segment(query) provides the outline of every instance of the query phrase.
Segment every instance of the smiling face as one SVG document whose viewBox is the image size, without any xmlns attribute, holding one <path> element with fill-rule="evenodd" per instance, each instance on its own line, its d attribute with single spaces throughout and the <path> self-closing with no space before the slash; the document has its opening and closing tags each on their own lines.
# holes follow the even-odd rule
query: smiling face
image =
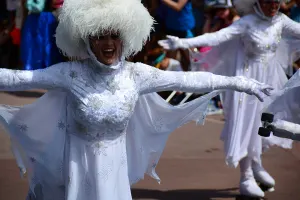
<svg viewBox="0 0 300 200">
<path fill-rule="evenodd" d="M 280 5 L 280 1 L 278 0 L 259 0 L 259 2 L 261 9 L 265 16 L 270 17 L 274 17 L 278 12 Z"/>
<path fill-rule="evenodd" d="M 226 19 L 230 14 L 230 10 L 227 8 L 220 8 L 216 9 L 216 15 L 221 19 Z"/>
<path fill-rule="evenodd" d="M 118 33 L 106 33 L 108 34 L 104 34 L 97 36 L 91 36 L 89 39 L 91 49 L 98 61 L 106 65 L 111 65 L 113 64 L 120 59 L 122 50 L 122 42 L 120 38 L 120 34 Z"/>
</svg>

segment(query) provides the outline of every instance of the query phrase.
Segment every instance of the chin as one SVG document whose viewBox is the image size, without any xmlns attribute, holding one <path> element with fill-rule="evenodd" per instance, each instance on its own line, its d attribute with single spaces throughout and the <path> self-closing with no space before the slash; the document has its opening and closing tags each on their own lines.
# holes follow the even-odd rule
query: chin
<svg viewBox="0 0 300 200">
<path fill-rule="evenodd" d="M 275 12 L 270 14 L 272 18 L 273 17 L 276 16 L 278 13 L 279 12 Z"/>
<path fill-rule="evenodd" d="M 105 65 L 110 65 L 115 64 L 116 60 L 115 59 L 113 60 L 107 60 L 105 61 Z"/>
<path fill-rule="evenodd" d="M 277 15 L 277 13 L 273 14 L 274 13 L 266 15 L 264 16 L 269 17 L 273 17 Z"/>
</svg>

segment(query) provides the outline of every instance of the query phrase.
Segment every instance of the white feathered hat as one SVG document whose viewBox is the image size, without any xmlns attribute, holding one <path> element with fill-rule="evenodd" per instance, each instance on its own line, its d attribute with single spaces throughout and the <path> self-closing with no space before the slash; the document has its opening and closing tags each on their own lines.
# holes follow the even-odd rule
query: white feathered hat
<svg viewBox="0 0 300 200">
<path fill-rule="evenodd" d="M 147 10 L 143 5 L 140 0 L 65 0 L 59 16 L 59 23 L 56 32 L 56 43 L 60 50 L 67 56 L 72 58 L 83 59 L 88 57 L 87 48 L 85 41 L 90 36 L 94 36 L 109 31 L 116 32 L 116 31 L 120 33 L 121 40 L 123 41 L 123 56 L 127 57 L 136 53 L 141 50 L 143 46 L 150 34 L 154 21 Z"/>
</svg>

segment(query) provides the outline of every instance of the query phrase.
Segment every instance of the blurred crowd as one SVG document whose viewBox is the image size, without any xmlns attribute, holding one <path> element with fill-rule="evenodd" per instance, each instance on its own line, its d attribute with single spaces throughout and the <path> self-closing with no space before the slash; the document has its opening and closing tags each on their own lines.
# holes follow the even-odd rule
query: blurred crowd
<svg viewBox="0 0 300 200">
<path fill-rule="evenodd" d="M 198 61 L 193 58 L 193 52 L 204 54 L 210 50 L 210 47 L 201 47 L 189 50 L 165 51 L 158 46 L 157 41 L 166 37 L 166 35 L 171 35 L 183 38 L 194 37 L 206 33 L 217 31 L 230 25 L 241 17 L 235 10 L 231 0 L 141 0 L 156 21 L 155 28 L 152 33 L 149 41 L 141 52 L 129 60 L 136 62 L 142 62 L 164 70 L 182 71 L 205 70 L 205 62 L 200 69 L 195 67 L 194 63 Z M 61 55 L 55 44 L 55 32 L 60 8 L 63 4 L 63 0 L 1 0 L 0 5 L 0 66 L 5 68 L 31 70 L 44 68 L 68 59 Z M 300 22 L 300 0 L 291 0 L 281 4 L 281 12 L 286 14 L 295 21 Z M 176 96 L 170 103 L 177 104 L 187 95 L 182 93 L 178 92 Z M 215 106 L 221 109 L 221 104 L 219 99 L 215 99 Z M 300 62 L 295 62 L 295 68 L 300 67 Z M 198 97 L 197 95 L 192 95 L 190 99 Z M 164 95 L 168 96 L 169 92 Z M 197 63 L 198 68 L 200 63 Z"/>
<path fill-rule="evenodd" d="M 55 31 L 58 24 L 58 20 L 57 18 L 59 10 L 63 3 L 63 0 L 2 0 L 0 7 L 0 63 L 1 67 L 15 69 L 33 70 L 48 67 L 64 60 L 64 58 L 60 53 L 55 43 Z"/>
<path fill-rule="evenodd" d="M 200 47 L 188 50 L 171 51 L 165 52 L 157 46 L 157 40 L 164 38 L 168 35 L 172 35 L 182 38 L 194 37 L 202 34 L 215 32 L 230 25 L 241 17 L 235 9 L 231 0 L 145 0 L 144 2 L 154 18 L 158 23 L 149 43 L 146 46 L 144 51 L 133 60 L 137 61 L 144 62 L 164 70 L 187 71 L 206 71 L 206 64 L 198 62 L 197 58 L 193 57 L 194 52 L 203 56 L 210 50 L 210 47 Z M 300 22 L 300 0 L 291 0 L 282 2 L 280 10 L 294 20 Z M 176 96 L 169 102 L 172 104 L 177 104 L 186 98 L 186 94 L 178 92 Z M 220 97 L 216 97 L 212 103 L 213 109 L 217 110 L 222 108 Z M 196 98 L 201 94 L 194 94 L 188 99 L 191 100 Z M 300 65 L 299 61 L 294 64 L 294 68 L 298 69 Z"/>
</svg>

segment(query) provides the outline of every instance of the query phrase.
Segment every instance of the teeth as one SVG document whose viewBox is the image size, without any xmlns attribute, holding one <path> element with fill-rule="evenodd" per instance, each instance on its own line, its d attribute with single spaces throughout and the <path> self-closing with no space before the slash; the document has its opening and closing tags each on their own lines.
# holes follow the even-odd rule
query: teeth
<svg viewBox="0 0 300 200">
<path fill-rule="evenodd" d="M 115 50 L 111 49 L 108 49 L 104 50 L 104 52 L 113 52 Z"/>
</svg>

